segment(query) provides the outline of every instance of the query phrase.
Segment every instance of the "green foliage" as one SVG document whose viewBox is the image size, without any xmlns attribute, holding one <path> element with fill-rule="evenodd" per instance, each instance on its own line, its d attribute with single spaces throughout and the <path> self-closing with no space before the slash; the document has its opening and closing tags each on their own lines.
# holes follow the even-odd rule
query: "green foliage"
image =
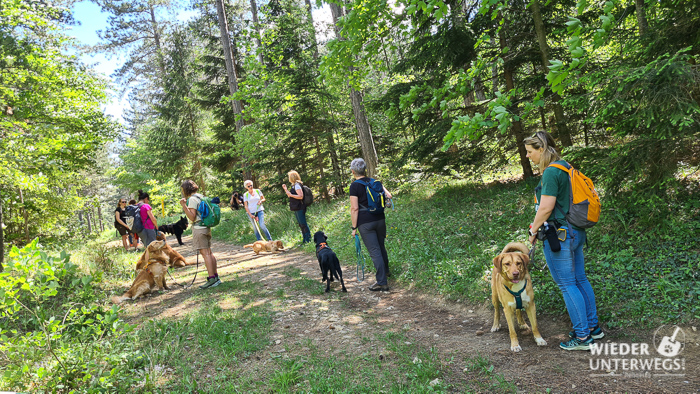
<svg viewBox="0 0 700 394">
<path fill-rule="evenodd" d="M 0 388 L 21 390 L 38 389 L 49 391 L 77 388 L 87 391 L 112 390 L 130 386 L 131 382 L 119 376 L 126 363 L 124 354 L 131 352 L 130 340 L 112 343 L 106 338 L 119 338 L 129 335 L 133 328 L 119 319 L 119 309 L 115 306 L 110 308 L 94 303 L 96 296 L 93 276 L 81 275 L 64 250 L 59 257 L 48 256 L 35 240 L 21 249 L 13 248 L 5 272 L 0 273 L 0 316 L 4 317 L 0 325 L 0 351 L 5 356 L 0 365 L 1 381 Z"/>
</svg>

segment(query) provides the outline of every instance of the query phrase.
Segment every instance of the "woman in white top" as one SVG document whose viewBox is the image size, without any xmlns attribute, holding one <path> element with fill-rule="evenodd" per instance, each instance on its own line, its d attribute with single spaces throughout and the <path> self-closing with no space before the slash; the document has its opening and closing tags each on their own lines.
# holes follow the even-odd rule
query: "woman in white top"
<svg viewBox="0 0 700 394">
<path fill-rule="evenodd" d="M 266 201 L 264 196 L 260 190 L 253 188 L 253 182 L 250 180 L 245 180 L 244 185 L 247 191 L 244 195 L 244 203 L 245 209 L 251 221 L 255 235 L 258 241 L 262 240 L 261 236 L 257 229 L 256 220 L 259 225 L 260 229 L 266 236 L 267 240 L 271 241 L 272 238 L 264 222 L 264 210 L 262 203 Z"/>
</svg>

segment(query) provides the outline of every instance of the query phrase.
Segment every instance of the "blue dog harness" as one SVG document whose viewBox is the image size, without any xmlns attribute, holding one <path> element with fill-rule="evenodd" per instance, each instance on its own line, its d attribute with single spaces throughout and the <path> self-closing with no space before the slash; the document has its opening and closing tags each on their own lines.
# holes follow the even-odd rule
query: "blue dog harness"
<svg viewBox="0 0 700 394">
<path fill-rule="evenodd" d="M 504 286 L 509 293 L 514 296 L 516 303 L 516 309 L 521 310 L 519 309 L 524 309 L 522 301 L 521 295 L 526 288 L 527 284 L 527 280 L 526 278 L 523 286 L 517 293 L 513 291 L 504 284 Z"/>
</svg>

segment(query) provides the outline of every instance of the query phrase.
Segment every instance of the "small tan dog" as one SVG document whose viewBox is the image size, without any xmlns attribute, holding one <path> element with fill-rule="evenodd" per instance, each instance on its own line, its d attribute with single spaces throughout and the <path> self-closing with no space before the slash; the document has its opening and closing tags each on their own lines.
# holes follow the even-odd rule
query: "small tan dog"
<svg viewBox="0 0 700 394">
<path fill-rule="evenodd" d="M 167 272 L 167 266 L 162 262 L 167 261 L 167 255 L 163 252 L 163 248 L 166 242 L 155 240 L 147 248 L 145 253 L 147 264 L 138 274 L 129 290 L 120 297 L 116 296 L 112 297 L 111 301 L 116 304 L 129 299 L 135 299 L 154 290 L 168 289 L 165 279 L 165 275 Z"/>
<path fill-rule="evenodd" d="M 157 251 L 152 252 L 149 260 L 157 260 L 168 267 L 183 267 L 187 265 L 185 258 L 171 247 L 165 242 L 164 246 Z M 139 259 L 136 266 L 136 270 L 139 270 L 146 266 L 149 259 L 146 256 L 146 252 L 145 250 Z M 165 241 L 165 235 L 159 231 L 156 241 Z"/>
<path fill-rule="evenodd" d="M 244 245 L 244 248 L 252 248 L 256 255 L 262 251 L 273 252 L 284 250 L 283 241 L 277 240 L 275 241 L 257 241 L 251 244 Z"/>
<path fill-rule="evenodd" d="M 534 293 L 531 278 L 528 271 L 529 258 L 527 246 L 518 242 L 510 242 L 493 261 L 494 267 L 492 271 L 491 287 L 492 291 L 492 302 L 495 310 L 494 315 L 494 322 L 490 332 L 497 332 L 500 328 L 500 311 L 498 305 L 502 305 L 509 329 L 511 342 L 511 351 L 518 352 L 522 350 L 519 344 L 515 327 L 515 316 L 517 316 L 518 325 L 521 330 L 529 329 L 528 325 L 524 322 L 521 310 L 524 309 L 532 326 L 532 331 L 537 345 L 544 346 L 548 344 L 539 334 L 536 318 L 536 309 L 534 299 Z"/>
</svg>

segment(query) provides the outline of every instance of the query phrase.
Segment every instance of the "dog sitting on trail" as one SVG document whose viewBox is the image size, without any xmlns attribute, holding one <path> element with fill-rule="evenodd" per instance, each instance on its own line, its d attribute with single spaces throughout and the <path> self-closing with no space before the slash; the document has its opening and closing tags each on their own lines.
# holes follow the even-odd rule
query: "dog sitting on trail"
<svg viewBox="0 0 700 394">
<path fill-rule="evenodd" d="M 165 275 L 167 271 L 167 267 L 164 263 L 168 258 L 163 249 L 166 244 L 165 240 L 155 240 L 146 248 L 145 255 L 145 259 L 148 263 L 137 275 L 130 289 L 120 297 L 116 296 L 112 297 L 111 301 L 116 304 L 129 299 L 135 299 L 154 290 L 168 289 L 165 279 Z"/>
<path fill-rule="evenodd" d="M 314 242 L 316 246 L 316 253 L 321 271 L 322 275 L 322 282 L 326 280 L 326 287 L 325 292 L 330 292 L 330 282 L 334 281 L 334 277 L 341 282 L 342 292 L 347 292 L 343 279 L 341 266 L 336 254 L 327 244 L 327 236 L 321 231 L 319 231 L 314 234 Z"/>
<path fill-rule="evenodd" d="M 165 243 L 156 256 L 151 255 L 150 260 L 160 259 L 162 264 L 166 265 L 166 267 L 183 267 L 187 265 L 192 265 L 193 263 L 188 264 L 183 256 L 166 243 Z M 136 266 L 136 270 L 142 269 L 146 266 L 148 261 L 146 253 L 145 251 L 139 259 Z M 165 241 L 165 236 L 162 232 L 158 232 L 157 235 L 156 240 L 161 241 Z"/>
<path fill-rule="evenodd" d="M 255 254 L 258 255 L 261 251 L 274 252 L 284 250 L 283 244 L 281 240 L 277 240 L 275 241 L 257 241 L 251 244 L 244 245 L 244 248 L 252 248 Z"/>
<path fill-rule="evenodd" d="M 494 315 L 494 322 L 490 332 L 498 331 L 500 327 L 500 311 L 498 305 L 502 305 L 509 329 L 511 342 L 511 350 L 517 352 L 522 350 L 519 344 L 515 327 L 516 316 L 520 330 L 529 330 L 528 326 L 524 321 L 522 315 L 522 309 L 524 309 L 532 326 L 532 332 L 538 346 L 544 346 L 548 344 L 539 333 L 536 318 L 536 309 L 534 299 L 534 293 L 530 275 L 528 271 L 529 258 L 528 254 L 529 250 L 524 244 L 517 242 L 511 242 L 503 249 L 501 253 L 493 259 L 493 265 L 491 282 L 492 302 L 495 310 Z"/>
<path fill-rule="evenodd" d="M 182 236 L 183 232 L 187 229 L 188 225 L 188 221 L 186 217 L 181 216 L 180 220 L 172 224 L 162 225 L 157 228 L 157 230 L 162 232 L 175 235 L 177 239 L 179 245 L 184 245 L 182 240 Z"/>
</svg>

